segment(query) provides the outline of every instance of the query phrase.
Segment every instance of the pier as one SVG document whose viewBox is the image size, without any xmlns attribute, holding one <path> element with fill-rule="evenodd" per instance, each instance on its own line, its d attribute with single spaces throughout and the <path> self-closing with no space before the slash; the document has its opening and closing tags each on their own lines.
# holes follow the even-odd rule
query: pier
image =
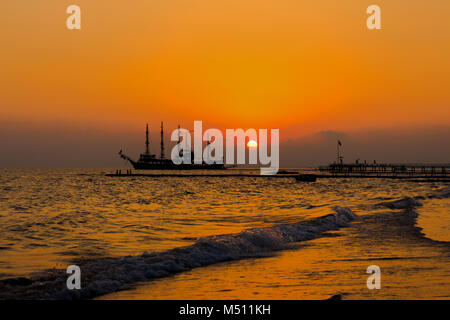
<svg viewBox="0 0 450 320">
<path fill-rule="evenodd" d="M 360 162 L 358 158 L 354 163 L 344 163 L 341 149 L 342 147 L 342 142 L 337 139 L 337 148 L 336 161 L 326 166 L 321 166 L 317 169 L 320 173 L 319 177 L 340 178 L 375 178 L 398 179 L 414 179 L 436 181 L 450 181 L 450 163 L 424 164 L 426 163 L 389 163 L 391 164 L 372 162 L 374 163 Z"/>
<path fill-rule="evenodd" d="M 375 163 L 371 164 L 363 163 L 348 164 L 338 163 L 334 163 L 324 167 L 319 167 L 319 172 L 334 177 L 347 177 L 364 178 L 368 177 L 391 178 L 450 178 L 450 164 L 379 164 Z"/>
<path fill-rule="evenodd" d="M 105 174 L 105 176 L 112 177 L 118 177 L 122 178 L 131 177 L 148 177 L 152 178 L 161 177 L 168 177 L 191 178 L 198 178 L 213 177 L 217 178 L 238 177 L 267 178 L 294 178 L 300 175 L 297 173 L 282 174 L 268 175 L 252 174 L 242 173 L 190 173 L 193 171 L 183 171 L 187 173 L 135 173 L 128 169 L 126 173 L 122 173 L 120 170 L 116 170 L 117 173 Z"/>
<path fill-rule="evenodd" d="M 265 175 L 246 173 L 224 173 L 220 172 L 212 173 L 211 172 L 205 173 L 200 172 L 194 173 L 191 171 L 184 171 L 177 173 L 172 172 L 168 173 L 155 172 L 151 173 L 135 173 L 130 170 L 123 172 L 117 169 L 115 173 L 105 174 L 106 177 L 127 178 L 139 177 L 150 178 L 163 178 L 167 177 L 186 178 L 245 178 L 280 179 L 290 178 L 298 181 L 313 182 L 319 179 L 336 179 L 349 178 L 362 179 L 366 178 L 379 179 L 401 179 L 416 182 L 450 182 L 450 165 L 442 170 L 442 167 L 426 167 L 420 166 L 418 170 L 417 167 L 407 167 L 399 169 L 395 166 L 384 165 L 379 167 L 370 167 L 372 166 L 353 168 L 350 164 L 337 167 L 323 167 L 310 171 L 306 174 L 297 169 L 297 171 L 291 170 L 287 173 L 281 173 L 273 175 Z"/>
</svg>

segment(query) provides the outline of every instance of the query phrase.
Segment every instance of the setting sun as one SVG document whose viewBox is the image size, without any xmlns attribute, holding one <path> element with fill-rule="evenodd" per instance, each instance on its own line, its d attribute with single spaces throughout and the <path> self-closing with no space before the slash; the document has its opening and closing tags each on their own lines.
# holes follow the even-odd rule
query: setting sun
<svg viewBox="0 0 450 320">
<path fill-rule="evenodd" d="M 256 141 L 255 140 L 251 140 L 247 143 L 247 147 L 250 148 L 257 148 L 258 145 Z"/>
</svg>

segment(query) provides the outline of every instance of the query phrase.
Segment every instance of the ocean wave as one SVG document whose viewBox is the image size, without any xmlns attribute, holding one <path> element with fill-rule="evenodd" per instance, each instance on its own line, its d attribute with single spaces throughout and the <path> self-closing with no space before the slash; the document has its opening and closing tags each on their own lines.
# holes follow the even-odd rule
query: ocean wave
<svg viewBox="0 0 450 320">
<path fill-rule="evenodd" d="M 450 198 L 450 187 L 447 187 L 431 194 L 429 194 L 426 196 L 421 196 L 407 197 L 400 199 L 391 201 L 387 201 L 376 204 L 379 206 L 385 206 L 392 209 L 410 209 L 416 207 L 420 207 L 424 205 L 418 200 L 426 200 L 427 198 L 432 199 L 441 199 Z M 385 200 L 380 197 L 375 199 Z M 386 200 L 388 199 L 390 198 L 386 198 Z"/>
<path fill-rule="evenodd" d="M 446 198 L 450 198 L 450 187 L 448 187 L 446 188 L 441 190 L 436 193 L 429 196 L 431 198 L 436 198 L 441 199 Z"/>
<path fill-rule="evenodd" d="M 129 288 L 133 284 L 137 282 L 146 281 L 199 267 L 221 262 L 267 255 L 271 252 L 287 248 L 290 243 L 309 240 L 320 237 L 326 232 L 348 226 L 351 221 L 357 219 L 357 215 L 350 209 L 345 207 L 333 206 L 334 213 L 299 223 L 278 225 L 270 227 L 249 229 L 239 233 L 204 237 L 199 239 L 192 245 L 157 253 L 144 253 L 138 256 L 130 256 L 113 259 L 104 259 L 88 262 L 81 266 L 81 290 L 72 290 L 64 289 L 67 277 L 64 270 L 52 270 L 43 275 L 32 277 L 29 282 L 20 280 L 20 285 L 10 279 L 0 281 L 0 299 L 81 299 L 90 298 Z"/>
<path fill-rule="evenodd" d="M 402 224 L 407 223 L 414 227 L 416 232 L 416 235 L 428 241 L 432 241 L 435 243 L 446 244 L 450 243 L 446 237 L 439 236 L 439 228 L 436 228 L 437 225 L 444 230 L 448 224 L 445 219 L 440 221 L 439 218 L 435 213 L 431 214 L 434 205 L 427 202 L 428 199 L 438 200 L 438 201 L 446 199 L 450 197 L 450 188 L 447 187 L 433 192 L 424 196 L 422 195 L 417 195 L 413 197 L 407 197 L 392 201 L 379 203 L 375 206 L 384 206 L 393 209 L 402 209 L 404 210 L 394 211 L 402 215 L 401 217 L 410 219 L 401 219 Z M 417 220 L 420 214 L 424 214 L 421 220 Z M 423 204 L 418 200 L 423 200 L 425 204 Z M 424 209 L 416 209 L 419 207 L 424 207 Z M 430 229 L 429 224 L 434 226 Z"/>
<path fill-rule="evenodd" d="M 379 205 L 382 205 L 392 209 L 407 209 L 422 206 L 422 203 L 420 202 L 416 199 L 408 197 L 402 199 L 393 201 L 385 202 L 380 203 Z"/>
</svg>

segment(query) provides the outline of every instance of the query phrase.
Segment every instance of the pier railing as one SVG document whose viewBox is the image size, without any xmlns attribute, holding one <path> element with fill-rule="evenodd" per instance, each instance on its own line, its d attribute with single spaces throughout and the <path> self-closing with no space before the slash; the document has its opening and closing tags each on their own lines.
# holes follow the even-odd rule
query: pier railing
<svg viewBox="0 0 450 320">
<path fill-rule="evenodd" d="M 327 173 L 333 176 L 364 176 L 409 177 L 445 177 L 450 176 L 450 164 L 427 165 L 423 164 L 338 164 L 334 163 L 327 166 L 319 167 L 319 171 L 323 173 Z"/>
</svg>

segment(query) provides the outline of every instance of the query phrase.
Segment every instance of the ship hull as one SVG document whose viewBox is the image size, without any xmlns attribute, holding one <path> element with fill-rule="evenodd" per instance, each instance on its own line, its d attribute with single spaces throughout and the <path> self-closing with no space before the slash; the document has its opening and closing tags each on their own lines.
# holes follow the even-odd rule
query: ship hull
<svg viewBox="0 0 450 320">
<path fill-rule="evenodd" d="M 210 164 L 212 165 L 204 164 L 183 164 L 177 165 L 170 161 L 165 161 L 161 163 L 154 163 L 138 162 L 130 161 L 134 169 L 139 170 L 223 170 L 227 168 L 222 164 Z"/>
</svg>

